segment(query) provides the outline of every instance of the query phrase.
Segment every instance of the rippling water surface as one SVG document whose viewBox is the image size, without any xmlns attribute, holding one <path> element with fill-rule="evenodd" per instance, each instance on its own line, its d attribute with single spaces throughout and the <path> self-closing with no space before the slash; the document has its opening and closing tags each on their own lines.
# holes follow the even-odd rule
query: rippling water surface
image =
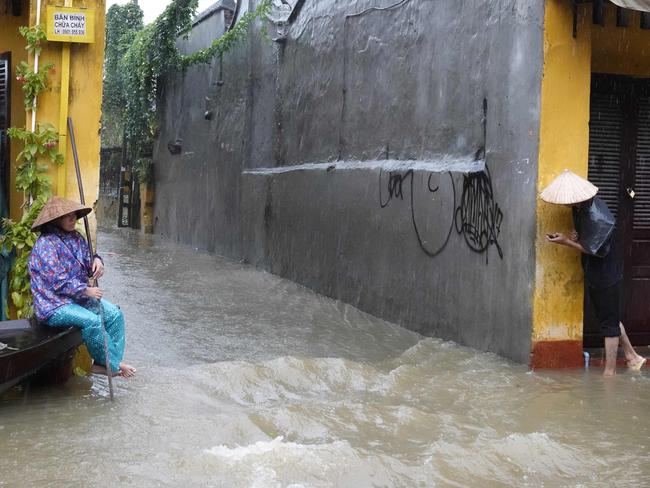
<svg viewBox="0 0 650 488">
<path fill-rule="evenodd" d="M 127 360 L 140 369 L 134 380 L 116 379 L 116 402 L 108 402 L 106 381 L 76 377 L 63 386 L 14 391 L 0 400 L 0 486 L 251 487 L 487 487 L 516 486 L 581 487 L 650 486 L 650 379 L 647 374 L 625 373 L 605 382 L 597 370 L 530 373 L 524 366 L 438 340 L 423 337 L 261 271 L 152 237 L 129 232 L 105 231 L 100 235 L 100 248 L 109 271 L 102 283 L 108 299 L 122 306 L 128 322 Z"/>
</svg>

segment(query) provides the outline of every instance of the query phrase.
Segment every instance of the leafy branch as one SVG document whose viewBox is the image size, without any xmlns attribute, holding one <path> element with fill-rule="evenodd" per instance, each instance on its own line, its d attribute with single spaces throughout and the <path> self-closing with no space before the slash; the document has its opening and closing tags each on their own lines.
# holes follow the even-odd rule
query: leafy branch
<svg viewBox="0 0 650 488">
<path fill-rule="evenodd" d="M 38 125 L 35 132 L 17 128 L 11 128 L 7 131 L 10 138 L 23 142 L 23 150 L 18 154 L 17 161 L 21 163 L 17 168 L 16 179 L 16 188 L 22 191 L 27 195 L 33 197 L 43 194 L 49 194 L 51 190 L 51 183 L 49 177 L 45 174 L 49 166 L 38 163 L 38 157 L 43 156 L 48 157 L 52 163 L 63 164 L 63 156 L 57 151 L 58 139 L 58 134 L 51 124 Z"/>
<path fill-rule="evenodd" d="M 54 65 L 50 63 L 41 67 L 38 73 L 34 72 L 26 62 L 22 61 L 16 68 L 16 80 L 22 83 L 22 89 L 24 93 L 24 105 L 26 110 L 32 110 L 34 103 L 34 101 L 38 95 L 48 87 L 48 74 L 54 70 Z"/>
<path fill-rule="evenodd" d="M 30 27 L 23 26 L 19 28 L 19 32 L 25 39 L 27 43 L 26 50 L 31 54 L 40 55 L 42 48 L 42 44 L 46 42 L 47 36 L 41 25 L 41 24 Z"/>
</svg>

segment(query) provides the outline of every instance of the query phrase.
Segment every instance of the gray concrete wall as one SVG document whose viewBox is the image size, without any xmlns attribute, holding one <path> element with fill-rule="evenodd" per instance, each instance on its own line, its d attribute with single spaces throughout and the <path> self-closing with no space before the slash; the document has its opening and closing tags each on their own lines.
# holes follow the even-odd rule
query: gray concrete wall
<svg viewBox="0 0 650 488">
<path fill-rule="evenodd" d="M 177 240 L 249 262 L 412 329 L 527 362 L 531 335 L 537 162 L 543 31 L 543 2 L 520 0 L 414 0 L 402 2 L 371 0 L 352 2 L 306 0 L 282 41 L 269 45 L 255 36 L 219 62 L 171 78 L 164 90 L 161 132 L 155 154 L 156 189 L 155 230 Z M 166 148 L 168 142 L 182 138 L 182 153 L 174 157 Z"/>
</svg>

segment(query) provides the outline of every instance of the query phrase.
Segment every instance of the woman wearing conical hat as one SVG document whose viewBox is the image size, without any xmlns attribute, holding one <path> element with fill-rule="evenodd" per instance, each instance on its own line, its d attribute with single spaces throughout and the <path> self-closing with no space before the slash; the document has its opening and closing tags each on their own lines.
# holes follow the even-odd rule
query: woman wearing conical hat
<svg viewBox="0 0 650 488">
<path fill-rule="evenodd" d="M 616 230 L 616 222 L 605 202 L 596 196 L 598 188 L 585 179 L 566 169 L 562 174 L 553 180 L 539 195 L 545 202 L 572 207 L 575 229 L 567 236 L 560 233 L 547 234 L 547 240 L 552 243 L 567 246 L 581 253 L 582 265 L 589 295 L 593 304 L 605 341 L 606 361 L 604 375 L 611 376 L 615 374 L 619 340 L 622 345 L 629 369 L 639 370 L 647 360 L 636 353 L 629 340 L 620 319 L 621 286 L 623 274 L 621 246 Z"/>
<path fill-rule="evenodd" d="M 90 213 L 92 209 L 58 197 L 52 197 L 44 206 L 31 229 L 42 232 L 31 252 L 28 263 L 36 318 L 51 327 L 62 327 L 75 326 L 81 329 L 83 339 L 94 361 L 93 372 L 131 377 L 136 369 L 122 362 L 125 347 L 124 318 L 120 309 L 102 298 L 103 293 L 100 288 L 89 285 L 89 278 L 100 278 L 105 270 L 102 259 L 96 254 L 91 261 L 87 242 L 75 229 L 76 221 Z M 108 338 L 109 365 L 105 365 L 104 336 L 102 324 L 97 305 L 99 299 L 103 306 L 105 326 Z"/>
</svg>

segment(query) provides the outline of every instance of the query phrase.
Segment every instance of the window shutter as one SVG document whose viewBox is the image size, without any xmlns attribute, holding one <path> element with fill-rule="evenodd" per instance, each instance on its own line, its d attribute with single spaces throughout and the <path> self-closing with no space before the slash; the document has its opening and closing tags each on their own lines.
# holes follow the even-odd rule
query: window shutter
<svg viewBox="0 0 650 488">
<path fill-rule="evenodd" d="M 650 230 L 650 97 L 646 96 L 639 99 L 638 125 L 637 132 L 637 153 L 635 173 L 635 181 L 634 190 L 635 192 L 633 225 L 635 230 Z"/>
<path fill-rule="evenodd" d="M 0 166 L 4 164 L 6 159 L 8 156 L 6 153 L 8 148 L 7 131 L 9 123 L 10 79 L 10 65 L 8 59 L 0 57 Z M 2 174 L 0 174 L 0 178 L 2 178 Z"/>
<path fill-rule="evenodd" d="M 614 94 L 592 93 L 590 116 L 589 153 L 588 172 L 588 179 L 599 188 L 598 196 L 605 201 L 616 218 L 618 211 L 618 202 L 620 191 L 620 160 L 623 114 L 619 99 Z"/>
<path fill-rule="evenodd" d="M 2 130 L 6 129 L 8 119 L 9 93 L 9 64 L 8 60 L 0 58 L 0 129 Z"/>
</svg>

